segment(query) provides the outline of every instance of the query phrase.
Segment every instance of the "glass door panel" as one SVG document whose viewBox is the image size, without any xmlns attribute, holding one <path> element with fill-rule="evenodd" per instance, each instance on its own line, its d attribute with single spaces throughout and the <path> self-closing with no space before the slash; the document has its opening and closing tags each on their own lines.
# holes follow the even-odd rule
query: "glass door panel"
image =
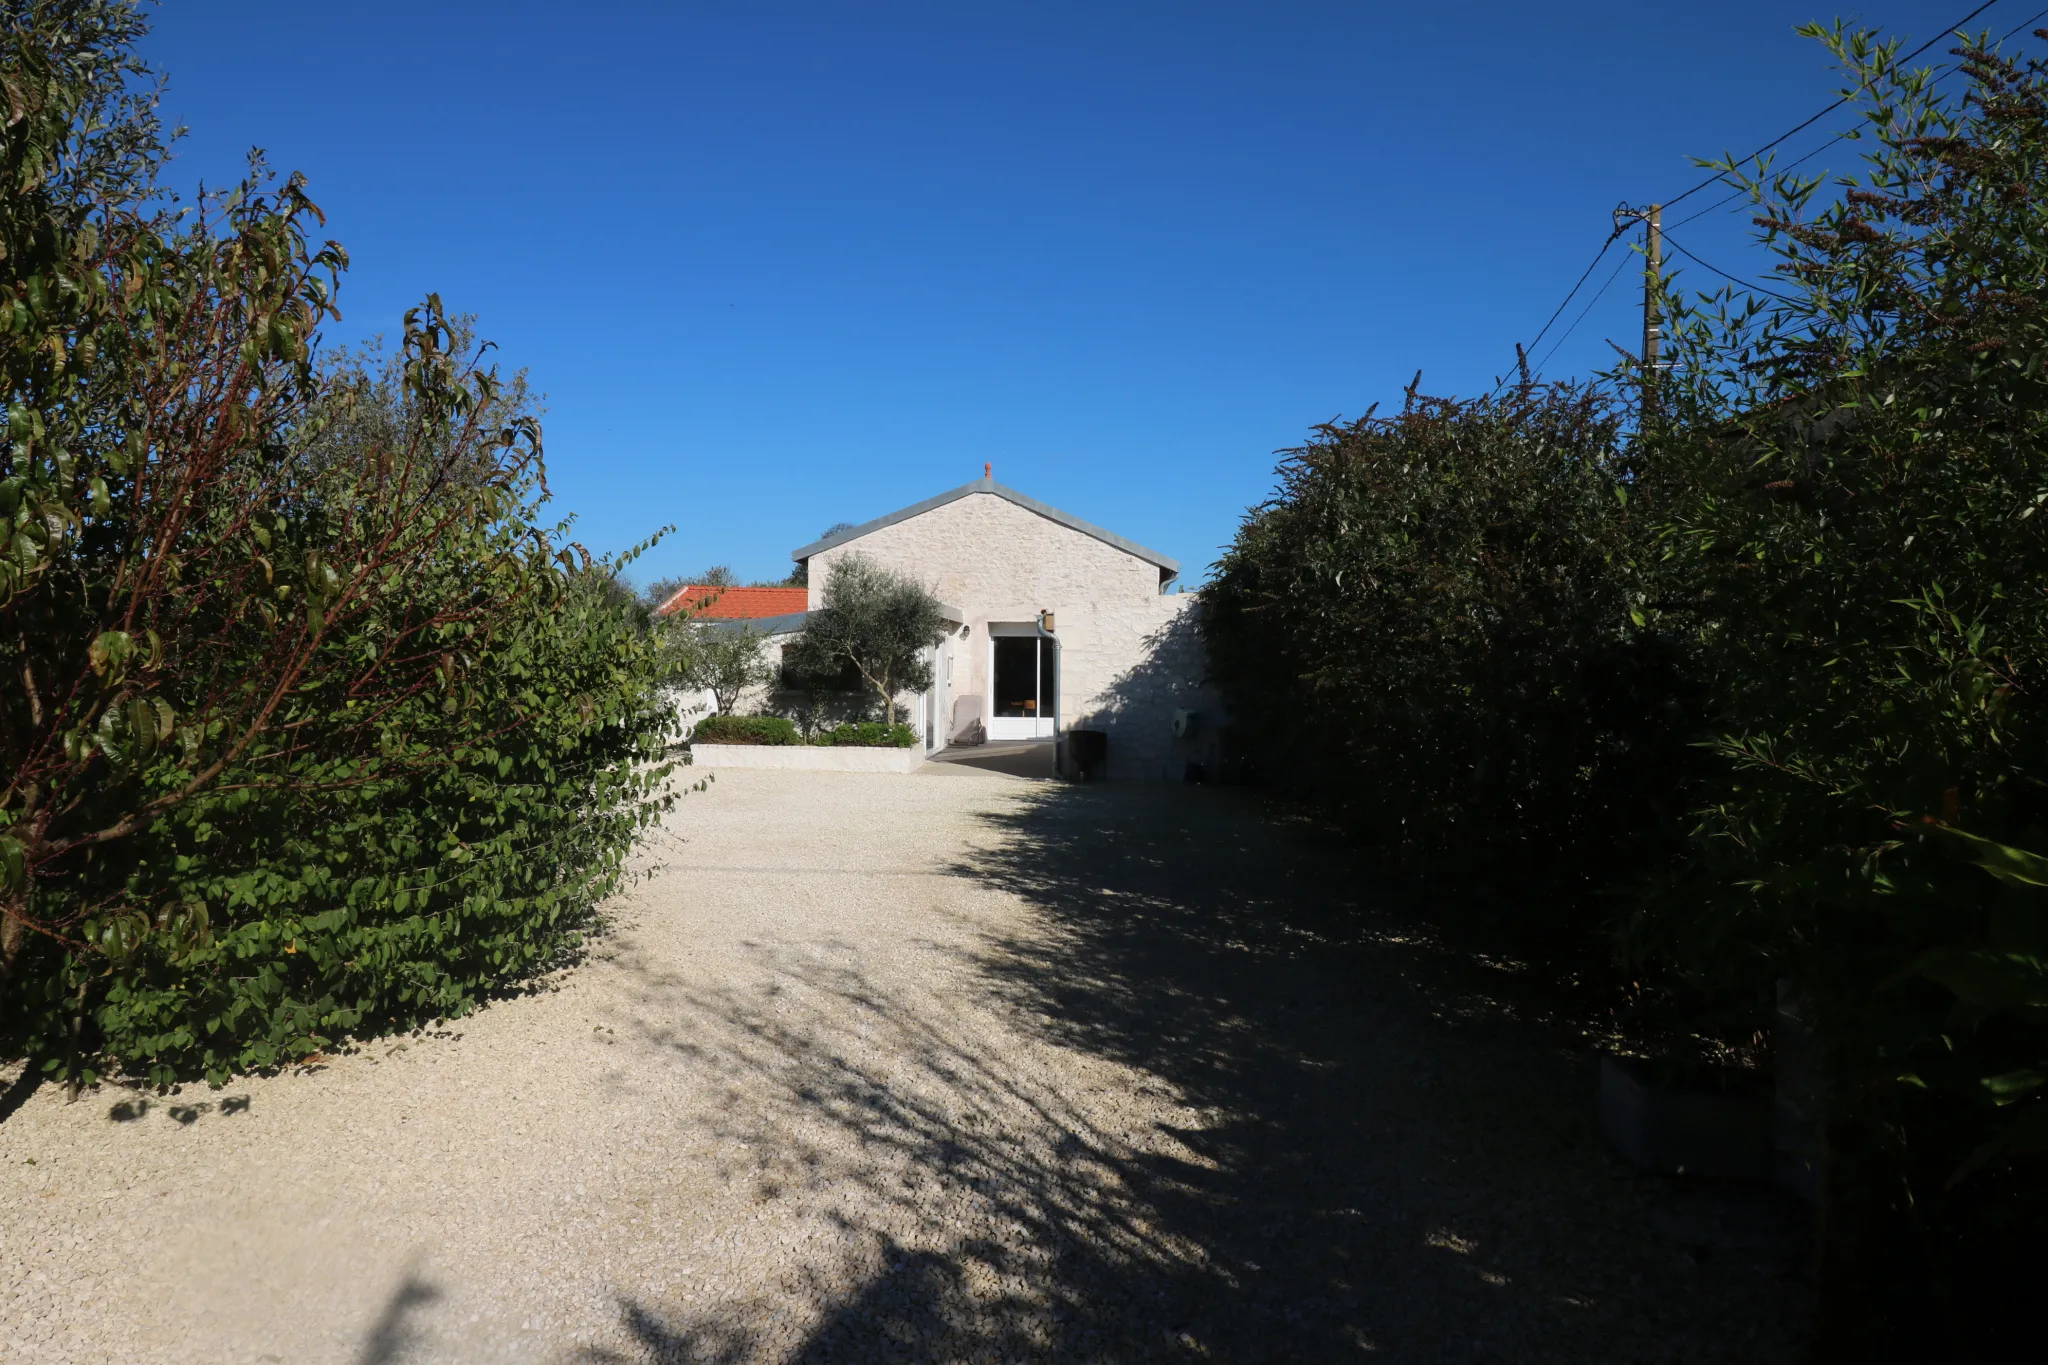
<svg viewBox="0 0 2048 1365">
<path fill-rule="evenodd" d="M 1032 626 L 990 623 L 990 655 L 991 667 L 990 712 L 987 733 L 991 740 L 1015 740 L 1049 738 L 1054 734 L 1057 675 L 1057 643 L 1040 636 Z"/>
<path fill-rule="evenodd" d="M 1038 712 L 1039 682 L 1039 640 L 1034 637 L 997 637 L 992 641 L 994 653 L 992 715 L 1003 718 L 1035 718 Z"/>
</svg>

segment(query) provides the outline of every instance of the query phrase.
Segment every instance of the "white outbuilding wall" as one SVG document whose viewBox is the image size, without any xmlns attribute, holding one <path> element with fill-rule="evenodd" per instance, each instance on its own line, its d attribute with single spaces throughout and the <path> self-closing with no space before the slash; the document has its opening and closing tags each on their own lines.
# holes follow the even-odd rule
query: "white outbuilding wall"
<svg viewBox="0 0 2048 1365">
<path fill-rule="evenodd" d="M 1221 718 L 1220 697 L 1205 683 L 1206 657 L 1199 632 L 1200 599 L 1190 594 L 1156 595 L 1147 602 L 1094 604 L 1058 619 L 1066 681 L 1061 692 L 1065 727 L 1101 729 L 1109 733 L 1109 775 L 1115 779 L 1180 779 L 1191 761 L 1217 768 L 1217 727 Z M 1194 714 L 1193 732 L 1182 740 L 1173 735 L 1173 717 L 1178 709 Z"/>
</svg>

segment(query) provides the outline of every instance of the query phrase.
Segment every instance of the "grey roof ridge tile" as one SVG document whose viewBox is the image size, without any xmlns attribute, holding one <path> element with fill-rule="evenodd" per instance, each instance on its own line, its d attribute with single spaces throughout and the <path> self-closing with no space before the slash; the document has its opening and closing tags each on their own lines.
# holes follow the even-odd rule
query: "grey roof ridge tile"
<svg viewBox="0 0 2048 1365">
<path fill-rule="evenodd" d="M 974 493 L 991 493 L 1033 513 L 1080 532 L 1129 553 L 1177 576 L 1181 568 L 1178 561 L 994 481 L 992 477 L 984 477 L 872 520 L 822 538 L 791 552 L 792 560 L 801 560 L 935 509 Z"/>
</svg>

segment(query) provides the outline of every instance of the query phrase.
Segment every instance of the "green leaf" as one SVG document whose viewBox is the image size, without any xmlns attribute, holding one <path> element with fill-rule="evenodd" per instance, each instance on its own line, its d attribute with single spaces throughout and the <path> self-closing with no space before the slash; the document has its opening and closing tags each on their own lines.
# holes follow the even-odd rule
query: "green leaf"
<svg viewBox="0 0 2048 1365">
<path fill-rule="evenodd" d="M 0 834 L 0 888 L 11 893 L 27 884 L 25 848 L 15 837 Z"/>
<path fill-rule="evenodd" d="M 2036 956 L 2014 953 L 2000 953 L 1947 946 L 1929 949 L 1891 980 L 1895 981 L 1915 975 L 1945 986 L 1964 1004 L 1987 1010 L 2017 1009 L 2048 1004 L 2048 965 Z"/>
<path fill-rule="evenodd" d="M 2048 887 L 2048 858 L 1987 839 L 1949 825 L 1932 825 L 1932 829 L 1942 837 L 1957 845 L 1966 857 L 1998 879 L 2016 885 Z"/>
<path fill-rule="evenodd" d="M 159 738 L 155 711 L 147 700 L 135 697 L 126 706 L 128 728 L 133 746 L 133 762 L 145 763 L 154 755 Z"/>
<path fill-rule="evenodd" d="M 1945 1188 L 1953 1189 L 1991 1162 L 2006 1156 L 2034 1155 L 2048 1151 L 2048 1104 L 2037 1101 L 2021 1107 L 2017 1120 L 1979 1147 L 1947 1179 Z"/>
<path fill-rule="evenodd" d="M 2028 1068 L 2007 1072 L 2000 1075 L 1984 1078 L 1981 1083 L 2000 1105 L 2010 1104 L 2027 1093 L 2041 1086 L 2048 1077 L 2038 1070 Z"/>
<path fill-rule="evenodd" d="M 101 716 L 95 728 L 95 744 L 110 763 L 118 767 L 124 766 L 127 760 L 125 715 L 120 707 L 109 707 Z"/>
<path fill-rule="evenodd" d="M 88 661 L 94 672 L 102 676 L 118 675 L 123 665 L 133 652 L 135 642 L 126 631 L 107 631 L 98 636 L 88 648 Z"/>
</svg>

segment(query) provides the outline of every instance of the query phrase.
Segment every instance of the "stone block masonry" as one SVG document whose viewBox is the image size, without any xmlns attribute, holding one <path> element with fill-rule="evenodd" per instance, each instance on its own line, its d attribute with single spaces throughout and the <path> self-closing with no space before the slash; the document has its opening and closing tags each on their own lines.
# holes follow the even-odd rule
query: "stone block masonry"
<svg viewBox="0 0 2048 1365">
<path fill-rule="evenodd" d="M 818 553 L 809 560 L 810 607 L 817 610 L 834 566 L 850 554 L 861 554 L 927 584 L 941 600 L 976 615 L 997 604 L 1028 604 L 1032 611 L 1057 603 L 1156 598 L 1159 594 L 1158 567 L 1112 545 L 1041 516 L 992 493 L 973 494 Z"/>
<path fill-rule="evenodd" d="M 834 772 L 912 773 L 926 761 L 922 745 L 908 748 L 837 746 L 696 744 L 692 746 L 692 768 L 765 769 Z"/>
<path fill-rule="evenodd" d="M 1215 768 L 1217 731 L 1223 717 L 1220 696 L 1205 682 L 1206 660 L 1200 634 L 1200 599 L 1191 595 L 1168 595 L 1137 603 L 1093 603 L 1061 614 L 1059 621 L 1063 666 L 1062 717 L 1065 728 L 1099 728 L 1110 735 L 1108 773 L 1112 780 L 1178 780 L 1193 761 Z M 1198 720 L 1192 733 L 1183 739 L 1173 735 L 1172 720 L 1176 710 L 1194 712 Z"/>
</svg>

